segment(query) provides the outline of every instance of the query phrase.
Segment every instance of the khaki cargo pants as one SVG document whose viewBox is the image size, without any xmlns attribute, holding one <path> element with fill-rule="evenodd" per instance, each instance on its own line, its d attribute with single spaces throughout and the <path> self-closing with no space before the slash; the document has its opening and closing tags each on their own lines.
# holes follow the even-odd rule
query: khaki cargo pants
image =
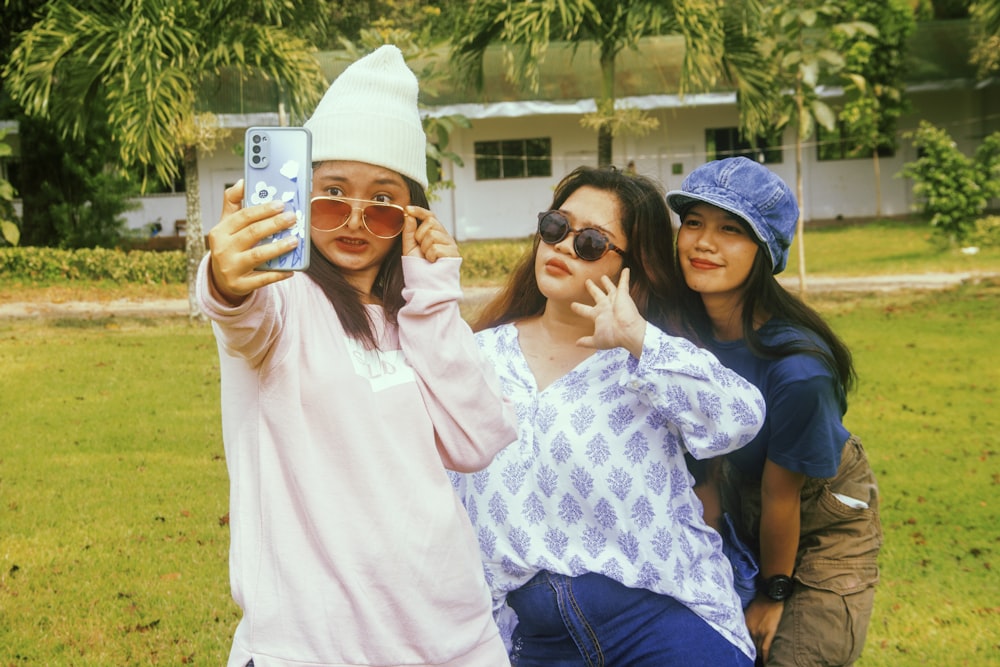
<svg viewBox="0 0 1000 667">
<path fill-rule="evenodd" d="M 796 586 L 794 593 L 785 603 L 784 612 L 772 645 L 768 667 L 810 667 L 851 665 L 858 659 L 864 644 L 873 606 L 875 586 L 879 577 L 877 558 L 883 540 L 879 512 L 878 487 L 860 439 L 853 435 L 845 444 L 837 475 L 829 479 L 808 479 L 802 491 L 800 542 L 794 575 Z M 760 514 L 760 480 L 740 480 L 736 469 L 727 463 L 724 467 L 723 503 L 727 512 L 738 519 L 738 526 L 749 545 L 757 545 Z M 834 494 L 862 501 L 868 508 L 852 507 Z"/>
</svg>

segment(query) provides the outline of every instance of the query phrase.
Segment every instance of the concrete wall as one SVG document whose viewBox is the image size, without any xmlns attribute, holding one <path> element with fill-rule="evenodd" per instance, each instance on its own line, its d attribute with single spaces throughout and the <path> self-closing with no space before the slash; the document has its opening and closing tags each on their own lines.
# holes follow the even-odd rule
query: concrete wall
<svg viewBox="0 0 1000 667">
<path fill-rule="evenodd" d="M 159 222 L 162 227 L 161 235 L 173 235 L 175 222 L 186 218 L 186 199 L 184 193 L 175 193 L 173 194 L 162 194 L 148 195 L 137 200 L 139 209 L 127 212 L 124 216 L 126 220 L 126 227 L 131 230 L 138 230 L 149 229 L 149 225 Z"/>
</svg>

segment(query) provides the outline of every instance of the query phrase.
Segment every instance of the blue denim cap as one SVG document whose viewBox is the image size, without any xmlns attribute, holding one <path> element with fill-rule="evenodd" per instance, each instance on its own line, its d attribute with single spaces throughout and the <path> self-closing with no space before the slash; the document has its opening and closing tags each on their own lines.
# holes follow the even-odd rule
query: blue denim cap
<svg viewBox="0 0 1000 667">
<path fill-rule="evenodd" d="M 771 261 L 773 274 L 779 274 L 786 266 L 788 251 L 795 233 L 799 211 L 795 196 L 783 180 L 765 166 L 744 157 L 735 157 L 710 162 L 696 169 L 683 180 L 680 190 L 668 191 L 666 198 L 668 205 L 679 215 L 692 203 L 705 202 L 730 212 L 746 222 L 759 241 L 768 251 Z"/>
</svg>

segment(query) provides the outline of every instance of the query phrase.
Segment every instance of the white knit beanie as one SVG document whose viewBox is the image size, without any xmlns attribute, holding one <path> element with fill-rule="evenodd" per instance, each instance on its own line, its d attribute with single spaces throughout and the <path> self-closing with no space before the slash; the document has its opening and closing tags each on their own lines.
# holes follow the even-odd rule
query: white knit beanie
<svg viewBox="0 0 1000 667">
<path fill-rule="evenodd" d="M 417 106 L 418 84 L 416 77 L 407 66 L 399 49 L 392 45 L 385 45 L 353 63 L 340 74 L 330 87 L 305 125 L 311 131 L 313 140 L 312 157 L 314 163 L 329 160 L 357 161 L 388 168 L 414 180 L 426 188 L 428 184 L 426 165 L 426 140 Z"/>
</svg>

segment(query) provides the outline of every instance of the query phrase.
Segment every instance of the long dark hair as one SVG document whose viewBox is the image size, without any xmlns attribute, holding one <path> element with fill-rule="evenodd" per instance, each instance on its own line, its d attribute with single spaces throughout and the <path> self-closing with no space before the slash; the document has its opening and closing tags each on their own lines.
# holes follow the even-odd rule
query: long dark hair
<svg viewBox="0 0 1000 667">
<path fill-rule="evenodd" d="M 675 256 L 673 252 L 673 231 L 662 187 L 651 179 L 637 175 L 631 175 L 613 168 L 579 167 L 563 178 L 556 188 L 550 209 L 558 209 L 579 188 L 588 186 L 608 193 L 617 200 L 624 234 L 628 241 L 628 249 L 625 254 L 623 265 L 631 269 L 630 289 L 631 295 L 643 317 L 663 330 L 677 334 L 682 321 L 677 312 Z M 504 288 L 480 312 L 472 324 L 476 331 L 542 314 L 547 298 L 540 292 L 535 276 L 534 259 L 540 240 L 536 234 L 532 245 L 514 268 Z"/>
<path fill-rule="evenodd" d="M 361 342 L 368 349 L 378 349 L 376 335 L 361 293 L 347 281 L 339 269 L 320 252 L 312 252 L 310 264 L 305 272 L 323 291 L 332 304 L 345 331 L 349 336 Z M 388 254 L 380 267 L 372 288 L 372 296 L 381 300 L 387 321 L 395 324 L 397 314 L 404 304 L 402 293 L 404 283 L 402 269 L 401 254 L 402 236 L 396 238 Z M 408 177 L 402 176 L 409 190 L 410 204 L 429 209 L 426 193 L 420 184 Z"/>
<path fill-rule="evenodd" d="M 833 372 L 845 395 L 854 387 L 857 378 L 850 350 L 816 311 L 788 291 L 775 279 L 766 249 L 758 242 L 758 250 L 744 286 L 741 319 L 742 335 L 752 353 L 761 358 L 776 359 L 800 353 L 811 354 L 821 359 Z M 771 346 L 764 344 L 755 327 L 755 314 L 764 313 L 812 333 L 821 341 L 821 345 L 808 338 L 794 340 Z M 680 279 L 684 285 L 681 303 L 700 339 L 708 341 L 712 339 L 712 325 L 699 294 L 689 288 L 680 274 Z M 741 221 L 749 237 L 756 240 L 754 232 Z M 683 221 L 685 210 L 679 215 Z"/>
</svg>

